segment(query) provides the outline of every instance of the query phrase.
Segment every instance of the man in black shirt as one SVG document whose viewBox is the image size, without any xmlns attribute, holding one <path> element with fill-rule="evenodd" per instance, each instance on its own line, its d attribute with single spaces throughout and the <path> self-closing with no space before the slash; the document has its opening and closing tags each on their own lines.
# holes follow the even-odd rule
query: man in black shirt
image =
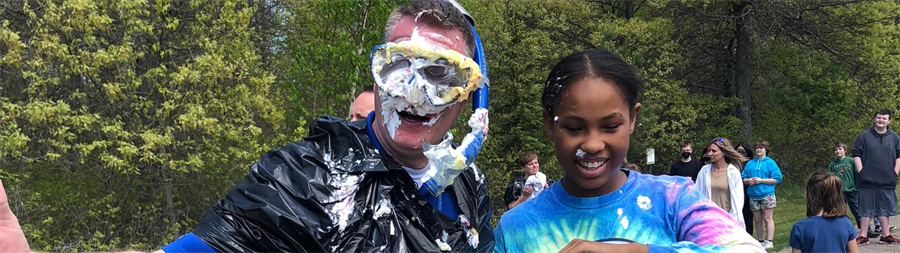
<svg viewBox="0 0 900 253">
<path fill-rule="evenodd" d="M 513 178 L 506 189 L 504 196 L 506 206 L 511 209 L 526 201 L 534 191 L 535 189 L 531 186 L 526 185 L 527 178 L 535 175 L 539 173 L 539 167 L 538 158 L 536 154 L 530 151 L 526 151 L 521 153 L 519 158 L 516 162 L 523 172 L 524 173 Z M 555 182 L 548 178 L 546 180 L 547 186 L 551 185 Z"/>
<path fill-rule="evenodd" d="M 670 169 L 669 175 L 674 176 L 682 176 L 687 177 L 695 181 L 699 172 L 701 165 L 695 160 L 691 159 L 692 148 L 690 140 L 684 140 L 680 143 L 681 159 L 673 163 Z"/>
</svg>

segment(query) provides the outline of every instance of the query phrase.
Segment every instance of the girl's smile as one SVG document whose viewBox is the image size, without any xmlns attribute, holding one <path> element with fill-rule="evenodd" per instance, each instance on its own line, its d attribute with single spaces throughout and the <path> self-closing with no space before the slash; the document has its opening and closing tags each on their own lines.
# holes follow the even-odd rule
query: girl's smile
<svg viewBox="0 0 900 253">
<path fill-rule="evenodd" d="M 631 109 L 617 86 L 605 78 L 589 77 L 572 83 L 560 95 L 560 103 L 554 110 L 555 116 L 545 112 L 544 116 L 548 137 L 554 141 L 556 157 L 567 175 L 562 182 L 565 190 L 574 196 L 585 197 L 599 196 L 617 189 L 625 182 L 626 176 L 619 168 L 629 147 L 629 137 L 633 130 L 634 123 L 640 104 Z"/>
</svg>

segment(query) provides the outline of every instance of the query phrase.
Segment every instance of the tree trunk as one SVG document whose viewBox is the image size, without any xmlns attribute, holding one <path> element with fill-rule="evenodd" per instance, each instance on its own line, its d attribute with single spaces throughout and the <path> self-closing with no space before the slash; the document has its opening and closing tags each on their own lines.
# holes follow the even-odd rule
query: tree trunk
<svg viewBox="0 0 900 253">
<path fill-rule="evenodd" d="M 736 46 L 734 70 L 734 94 L 740 101 L 738 105 L 737 116 L 741 121 L 741 135 L 742 141 L 747 142 L 753 141 L 752 126 L 752 121 L 750 112 L 751 100 L 749 92 L 749 86 L 750 36 L 747 25 L 747 17 L 749 10 L 749 2 L 745 1 L 740 1 L 733 4 L 733 8 L 735 21 L 735 30 Z"/>
<path fill-rule="evenodd" d="M 625 18 L 626 20 L 630 20 L 634 15 L 634 1 L 633 1 L 627 0 L 629 1 L 625 1 Z"/>
</svg>

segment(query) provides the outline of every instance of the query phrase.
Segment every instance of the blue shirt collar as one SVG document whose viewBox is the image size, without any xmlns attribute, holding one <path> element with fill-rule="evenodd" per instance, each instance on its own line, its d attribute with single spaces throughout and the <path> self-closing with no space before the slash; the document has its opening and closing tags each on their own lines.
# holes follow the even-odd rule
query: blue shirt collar
<svg viewBox="0 0 900 253">
<path fill-rule="evenodd" d="M 377 137 L 374 132 L 373 127 L 372 125 L 375 119 L 375 111 L 371 111 L 367 117 L 367 122 L 366 126 L 367 134 L 371 141 L 374 147 L 380 152 L 385 155 L 387 155 L 387 154 Z"/>
</svg>

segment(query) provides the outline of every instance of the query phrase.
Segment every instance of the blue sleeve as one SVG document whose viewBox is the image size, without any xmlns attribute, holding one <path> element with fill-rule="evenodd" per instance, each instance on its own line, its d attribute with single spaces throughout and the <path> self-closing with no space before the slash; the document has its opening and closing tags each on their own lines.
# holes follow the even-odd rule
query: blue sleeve
<svg viewBox="0 0 900 253">
<path fill-rule="evenodd" d="M 167 253 L 190 252 L 209 252 L 213 253 L 218 252 L 192 233 L 188 233 L 168 245 L 163 247 L 162 250 Z"/>
<path fill-rule="evenodd" d="M 771 160 L 769 171 L 769 177 L 776 180 L 776 184 L 780 184 L 782 181 L 783 176 L 777 164 L 774 160 Z"/>
<path fill-rule="evenodd" d="M 498 224 L 494 230 L 495 241 L 494 243 L 493 252 L 503 253 L 507 252 L 506 248 L 505 247 L 505 241 L 503 237 L 503 234 L 500 222 L 498 222 Z"/>
<path fill-rule="evenodd" d="M 856 229 L 856 228 L 850 220 L 848 215 L 845 223 L 845 226 L 850 233 L 850 237 L 847 241 L 855 240 L 856 239 L 858 235 Z"/>
<path fill-rule="evenodd" d="M 753 161 L 750 161 L 746 163 L 743 170 L 742 169 L 741 175 L 742 179 L 752 178 L 751 177 L 749 173 L 749 169 L 746 169 L 750 167 L 750 163 Z"/>
<path fill-rule="evenodd" d="M 799 226 L 795 224 L 792 229 L 790 235 L 790 239 L 789 243 L 790 247 L 798 249 L 802 249 L 803 242 L 803 238 L 802 233 Z"/>
<path fill-rule="evenodd" d="M 651 244 L 646 246 L 648 246 L 648 253 L 677 253 L 676 249 L 672 247 L 665 247 Z M 688 246 L 688 249 L 692 250 L 692 252 L 697 249 L 694 247 Z"/>
</svg>

